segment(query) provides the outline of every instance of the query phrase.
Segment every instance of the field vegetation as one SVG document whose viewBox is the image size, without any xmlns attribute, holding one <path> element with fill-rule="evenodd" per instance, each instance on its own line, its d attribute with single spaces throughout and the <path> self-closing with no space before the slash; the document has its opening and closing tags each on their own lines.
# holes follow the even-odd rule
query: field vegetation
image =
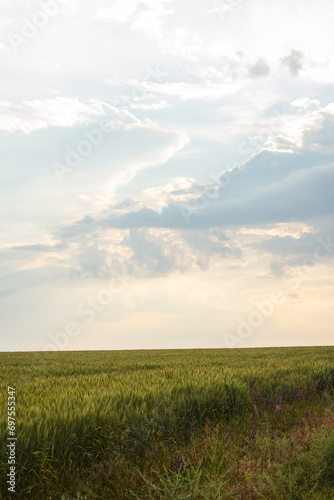
<svg viewBox="0 0 334 500">
<path fill-rule="evenodd" d="M 48 353 L 1 353 L 0 395 L 2 448 L 1 453 L 1 498 L 69 500 L 76 499 L 258 499 L 334 499 L 334 347 L 297 347 L 288 348 L 62 352 Z M 7 386 L 16 388 L 17 478 L 16 494 L 9 493 L 6 485 L 8 469 L 6 450 L 7 424 Z"/>
</svg>

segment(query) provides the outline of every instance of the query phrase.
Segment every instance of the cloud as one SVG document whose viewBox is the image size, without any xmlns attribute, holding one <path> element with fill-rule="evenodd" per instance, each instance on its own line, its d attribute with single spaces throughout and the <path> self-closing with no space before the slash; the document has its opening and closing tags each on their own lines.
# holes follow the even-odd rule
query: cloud
<svg viewBox="0 0 334 500">
<path fill-rule="evenodd" d="M 51 206 L 56 202 L 60 203 L 59 218 L 65 211 L 64 203 L 60 202 L 66 194 L 72 198 L 71 206 L 77 205 L 76 200 L 80 200 L 81 210 L 85 199 L 81 195 L 110 197 L 116 187 L 133 179 L 139 171 L 164 164 L 190 141 L 185 131 L 159 126 L 151 120 L 140 120 L 131 113 L 110 107 L 107 114 L 100 118 L 89 114 L 90 123 L 64 127 L 47 126 L 56 118 L 46 116 L 45 129 L 40 122 L 35 122 L 33 116 L 24 119 L 34 130 L 28 132 L 21 120 L 17 125 L 28 133 L 0 132 L 0 154 L 6 161 L 7 168 L 2 170 L 1 195 L 4 202 L 8 194 L 7 187 L 15 184 L 19 199 L 12 212 L 18 212 L 21 204 L 28 203 L 29 211 L 33 210 L 36 204 L 36 199 L 32 194 L 36 186 L 36 178 L 46 188 L 37 194 L 44 207 L 44 215 L 48 213 L 48 207 L 54 212 Z M 25 217 L 21 211 L 20 220 Z"/>
<path fill-rule="evenodd" d="M 134 276 L 138 279 L 149 277 L 167 276 L 176 272 L 183 273 L 195 268 L 206 269 L 212 261 L 219 259 L 240 260 L 242 253 L 235 242 L 226 237 L 220 230 L 212 229 L 205 230 L 201 235 L 190 229 L 186 232 L 182 232 L 176 229 L 160 228 L 131 228 L 124 231 L 118 231 L 117 244 L 109 232 L 105 230 L 99 233 L 100 242 L 103 242 L 103 248 L 97 244 L 86 246 L 83 238 L 76 239 L 80 243 L 74 255 L 72 266 L 74 276 L 82 278 L 92 277 L 105 278 L 112 276 L 113 272 Z"/>
<path fill-rule="evenodd" d="M 58 97 L 58 98 L 42 100 L 24 101 L 18 103 L 0 102 L 0 130 L 12 132 L 18 131 L 26 133 L 30 133 L 36 130 L 51 127 L 56 127 L 71 128 L 81 124 L 88 124 L 94 121 L 96 117 L 107 116 L 114 118 L 114 123 L 132 124 L 139 123 L 137 119 L 127 111 L 121 111 L 105 102 L 92 99 L 83 102 L 76 98 L 72 98 Z"/>
<path fill-rule="evenodd" d="M 327 130 L 333 109 L 331 105 L 319 110 L 307 112 L 307 129 L 304 123 L 304 147 L 285 153 L 269 150 L 256 154 L 233 170 L 224 171 L 214 184 L 201 183 L 190 177 L 167 178 L 168 180 L 143 188 L 130 196 L 119 196 L 110 203 L 106 194 L 100 196 L 95 190 L 77 193 L 81 204 L 80 216 L 74 214 L 71 221 L 65 222 L 64 214 L 60 218 L 53 236 L 58 243 L 39 243 L 35 241 L 12 246 L 12 266 L 21 259 L 18 254 L 26 253 L 24 267 L 42 267 L 51 261 L 46 258 L 47 254 L 55 254 L 54 261 L 72 270 L 73 276 L 101 278 L 109 273 L 105 260 L 105 251 L 111 253 L 114 264 L 120 268 L 126 263 L 133 268 L 142 266 L 144 274 L 152 275 L 172 273 L 176 270 L 180 272 L 196 267 L 205 269 L 213 259 L 240 259 L 243 251 L 237 239 L 233 242 L 230 235 L 228 243 L 221 235 L 228 230 L 237 231 L 243 228 L 301 221 L 307 223 L 320 217 L 329 216 L 333 210 L 331 187 L 334 179 L 334 158 L 330 149 L 323 154 L 322 149 L 330 143 Z M 131 122 L 131 113 L 123 116 L 132 125 L 114 131 L 112 146 L 94 160 L 94 181 L 97 187 L 102 180 L 112 179 L 119 186 L 142 169 L 167 161 L 185 143 L 182 134 L 159 130 L 154 122 Z M 124 153 L 124 145 L 131 143 L 133 153 L 138 143 L 135 164 L 118 155 L 116 145 Z M 78 170 L 73 176 L 75 186 L 80 185 L 86 174 Z M 207 197 L 214 187 L 216 196 Z M 42 133 L 35 130 L 29 137 Z M 189 219 L 189 224 L 184 217 L 184 209 Z M 116 241 L 111 235 L 118 235 Z M 104 157 L 108 160 L 104 166 Z"/>
<path fill-rule="evenodd" d="M 290 54 L 287 56 L 281 59 L 282 64 L 287 67 L 292 76 L 299 76 L 300 72 L 304 69 L 305 57 L 304 53 L 301 51 L 297 51 L 299 50 L 292 49 Z"/>
<path fill-rule="evenodd" d="M 297 109 L 302 111 L 316 108 L 319 108 L 320 104 L 320 101 L 316 99 L 310 99 L 309 97 L 303 96 L 291 102 L 291 106 Z"/>
<path fill-rule="evenodd" d="M 222 20 L 227 13 L 230 12 L 243 3 L 243 0 L 215 0 L 213 3 L 213 7 L 212 11 L 213 13 L 217 13 L 220 19 Z"/>
<path fill-rule="evenodd" d="M 311 218 L 332 213 L 334 208 L 331 187 L 334 181 L 334 164 L 323 166 L 317 166 L 307 169 L 300 169 L 282 180 L 257 187 L 250 188 L 245 192 L 240 188 L 235 196 L 227 195 L 227 200 L 209 201 L 204 197 L 202 201 L 204 205 L 204 209 L 198 209 L 196 203 L 188 209 L 171 203 L 160 212 L 146 208 L 117 217 L 112 214 L 100 221 L 94 221 L 97 226 L 101 224 L 110 227 L 126 228 L 133 227 L 187 227 L 187 222 L 182 214 L 185 213 L 190 221 L 191 227 L 222 227 L 293 221 L 306 221 Z"/>
<path fill-rule="evenodd" d="M 319 153 L 319 154 L 334 155 L 334 142 L 333 138 L 334 122 L 334 104 L 332 103 L 322 109 L 314 115 L 312 121 L 304 128 L 302 136 L 302 145 L 303 149 Z"/>
<path fill-rule="evenodd" d="M 331 131 L 333 126 L 334 108 L 334 104 L 331 103 L 320 109 L 318 100 L 313 100 L 303 97 L 291 102 L 289 108 L 291 114 L 286 116 L 284 126 L 280 135 L 275 137 L 271 137 L 269 143 L 269 148 L 273 151 L 305 152 L 316 152 L 320 155 L 331 155 L 334 151 Z"/>
<path fill-rule="evenodd" d="M 67 248 L 67 245 L 63 243 L 52 245 L 36 243 L 37 244 L 17 245 L 11 247 L 11 250 L 16 251 L 41 252 L 53 252 L 61 250 Z"/>
<path fill-rule="evenodd" d="M 130 104 L 130 108 L 132 109 L 136 109 L 149 111 L 152 110 L 154 111 L 166 108 L 171 106 L 171 104 L 169 104 L 164 101 L 148 104 L 142 103 L 137 103 L 135 102 Z"/>
<path fill-rule="evenodd" d="M 250 66 L 249 70 L 249 74 L 250 78 L 258 78 L 266 76 L 270 73 L 270 68 L 267 63 L 264 59 L 259 59 L 254 65 Z"/>
<path fill-rule="evenodd" d="M 104 8 L 99 9 L 93 18 L 104 23 L 117 24 L 128 24 L 132 30 L 137 31 L 149 38 L 160 38 L 162 35 L 161 31 L 163 24 L 163 18 L 173 12 L 172 10 L 166 10 L 163 5 L 172 1 L 170 0 L 117 0 L 112 7 Z"/>
<path fill-rule="evenodd" d="M 223 84 L 219 83 L 200 83 L 178 82 L 163 82 L 161 83 L 149 81 L 131 80 L 122 81 L 117 79 L 106 79 L 106 82 L 114 86 L 122 86 L 124 85 L 138 89 L 148 93 L 162 94 L 168 96 L 181 98 L 182 100 L 201 99 L 214 100 L 227 95 L 235 93 L 241 88 L 241 84 L 237 83 L 227 83 Z"/>
</svg>

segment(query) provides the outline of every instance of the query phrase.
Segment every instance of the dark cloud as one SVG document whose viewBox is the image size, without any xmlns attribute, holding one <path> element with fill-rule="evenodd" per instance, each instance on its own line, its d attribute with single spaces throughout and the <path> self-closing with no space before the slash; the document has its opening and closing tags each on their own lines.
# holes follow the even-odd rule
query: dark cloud
<svg viewBox="0 0 334 500">
<path fill-rule="evenodd" d="M 249 74 L 250 78 L 258 78 L 266 76 L 270 73 L 270 68 L 267 63 L 264 59 L 259 59 L 254 65 L 249 68 Z"/>
<path fill-rule="evenodd" d="M 262 162 L 260 154 L 241 169 L 239 173 L 231 177 L 231 181 L 226 188 L 221 187 L 218 199 L 209 199 L 203 194 L 201 200 L 187 206 L 181 206 L 171 203 L 160 212 L 147 208 L 134 212 L 130 212 L 121 216 L 116 216 L 112 213 L 107 217 L 95 222 L 97 226 L 124 228 L 143 227 L 169 228 L 194 227 L 211 227 L 258 224 L 297 221 L 304 221 L 314 217 L 332 213 L 334 206 L 332 187 L 334 180 L 334 164 L 310 166 L 303 155 L 290 155 L 283 153 L 277 153 L 269 156 L 278 160 L 271 163 Z M 187 215 L 188 223 L 183 214 Z M 281 154 L 284 160 L 280 161 Z M 291 162 L 285 161 L 288 157 Z"/>
<path fill-rule="evenodd" d="M 292 76 L 298 76 L 303 69 L 303 67 L 305 60 L 305 56 L 303 52 L 298 50 L 292 49 L 290 55 L 285 57 L 281 59 L 282 64 L 288 69 Z"/>
<path fill-rule="evenodd" d="M 54 232 L 57 245 L 36 244 L 15 246 L 10 250 L 33 252 L 60 252 L 71 244 L 71 254 L 64 252 L 63 262 L 57 262 L 76 278 L 109 278 L 112 269 L 141 277 L 166 275 L 176 272 L 185 272 L 192 267 L 207 268 L 214 259 L 241 259 L 243 255 L 239 237 L 233 241 L 226 236 L 226 229 L 234 229 L 247 226 L 264 227 L 278 223 L 303 222 L 312 225 L 313 221 L 332 216 L 334 205 L 332 190 L 334 179 L 334 156 L 331 149 L 331 133 L 334 118 L 329 107 L 314 115 L 303 135 L 302 146 L 294 149 L 291 153 L 264 150 L 260 154 L 249 150 L 250 159 L 236 168 L 221 173 L 213 184 L 194 186 L 194 196 L 188 186 L 184 189 L 176 189 L 173 193 L 160 191 L 165 205 L 161 210 L 145 206 L 139 209 L 143 201 L 129 198 L 94 215 L 84 215 L 74 223 L 60 225 Z M 290 236 L 270 238 L 258 245 L 257 249 L 274 256 L 271 266 L 272 274 L 282 274 L 287 265 L 297 265 L 301 258 L 312 251 L 315 236 L 307 233 L 295 239 Z M 184 200 L 184 205 L 179 205 L 173 198 L 176 192 L 180 200 Z M 112 234 L 113 230 L 117 232 L 117 239 Z M 216 196 L 211 195 L 214 187 Z"/>
<path fill-rule="evenodd" d="M 243 256 L 241 250 L 236 243 L 225 236 L 220 230 L 214 229 L 203 230 L 200 235 L 196 230 L 181 231 L 170 229 L 158 230 L 146 228 L 132 228 L 123 236 L 120 246 L 117 250 L 108 243 L 108 238 L 105 234 L 103 240 L 107 248 L 99 248 L 97 244 L 87 246 L 81 241 L 74 257 L 74 267 L 73 276 L 79 278 L 91 277 L 100 278 L 107 278 L 112 276 L 114 271 L 121 274 L 142 278 L 150 276 L 162 276 L 177 272 L 183 273 L 194 267 L 206 270 L 213 258 L 234 258 L 239 259 Z"/>
<path fill-rule="evenodd" d="M 67 248 L 67 244 L 63 243 L 58 243 L 60 244 L 52 245 L 38 244 L 22 245 L 18 245 L 11 247 L 11 250 L 26 251 L 38 252 L 42 252 L 45 253 L 58 251 Z"/>
</svg>

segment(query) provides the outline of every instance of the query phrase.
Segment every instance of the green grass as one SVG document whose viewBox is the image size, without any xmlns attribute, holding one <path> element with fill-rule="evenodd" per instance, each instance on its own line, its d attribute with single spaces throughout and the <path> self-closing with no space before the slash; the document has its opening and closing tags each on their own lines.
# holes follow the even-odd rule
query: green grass
<svg viewBox="0 0 334 500">
<path fill-rule="evenodd" d="M 226 349 L 68 352 L 44 353 L 1 353 L 0 402 L 2 408 L 0 426 L 2 436 L 7 437 L 7 385 L 16 388 L 17 465 L 17 497 L 22 499 L 123 498 L 231 498 L 333 498 L 333 425 L 334 347 L 305 347 L 299 348 Z M 1 458 L 1 499 L 10 498 L 5 481 L 8 470 L 5 439 L 3 439 Z"/>
</svg>

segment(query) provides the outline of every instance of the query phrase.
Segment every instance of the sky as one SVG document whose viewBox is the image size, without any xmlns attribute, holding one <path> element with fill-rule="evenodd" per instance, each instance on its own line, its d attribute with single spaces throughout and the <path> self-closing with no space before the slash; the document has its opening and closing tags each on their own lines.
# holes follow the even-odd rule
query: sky
<svg viewBox="0 0 334 500">
<path fill-rule="evenodd" d="M 102 349 L 217 348 L 305 345 L 333 345 L 334 222 L 333 217 L 334 155 L 334 58 L 333 3 L 329 0 L 315 2 L 248 0 L 108 0 L 17 0 L 2 0 L 0 7 L 0 297 L 1 351 L 44 351 Z"/>
</svg>

